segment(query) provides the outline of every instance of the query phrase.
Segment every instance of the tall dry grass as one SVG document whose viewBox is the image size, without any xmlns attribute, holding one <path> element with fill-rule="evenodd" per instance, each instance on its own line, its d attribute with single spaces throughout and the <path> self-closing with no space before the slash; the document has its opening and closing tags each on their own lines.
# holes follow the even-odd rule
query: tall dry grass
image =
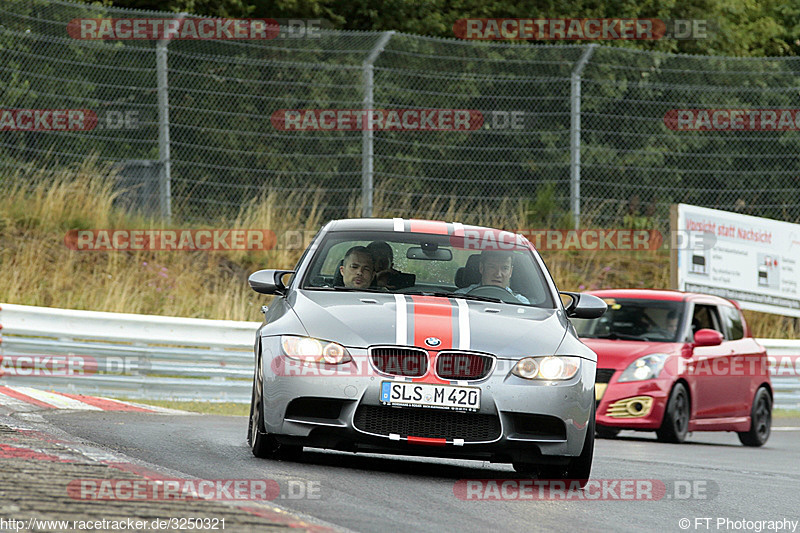
<svg viewBox="0 0 800 533">
<path fill-rule="evenodd" d="M 81 164 L 51 173 L 24 168 L 1 180 L 5 192 L 0 197 L 0 269 L 5 275 L 0 288 L 0 302 L 80 309 L 238 320 L 260 320 L 259 308 L 265 299 L 248 288 L 245 278 L 255 269 L 271 267 L 278 268 L 293 267 L 303 250 L 276 249 L 264 251 L 118 251 L 108 252 L 71 250 L 63 243 L 67 231 L 74 229 L 174 229 L 190 227 L 186 225 L 166 225 L 155 219 L 130 214 L 114 206 L 113 175 L 109 166 L 90 159 Z M 234 221 L 205 227 L 248 229 L 269 229 L 279 234 L 290 229 L 318 229 L 321 223 L 319 210 L 320 194 L 278 199 L 272 192 L 245 205 Z M 311 206 L 306 212 L 277 210 L 273 207 L 281 203 L 298 203 L 302 200 Z"/>
<path fill-rule="evenodd" d="M 4 274 L 0 289 L 0 302 L 80 309 L 236 320 L 260 320 L 259 308 L 268 299 L 248 289 L 246 277 L 259 268 L 292 268 L 304 250 L 280 248 L 264 251 L 195 252 L 173 251 L 82 252 L 68 249 L 63 242 L 68 230 L 98 228 L 157 229 L 190 227 L 182 224 L 166 226 L 155 219 L 131 214 L 115 207 L 112 168 L 92 158 L 82 164 L 50 173 L 26 167 L 0 177 L 4 192 L 0 197 L 0 270 Z M 669 288 L 669 258 L 664 250 L 651 251 L 545 251 L 541 252 L 559 287 L 568 291 L 610 287 Z M 374 199 L 375 217 L 401 215 L 405 218 L 456 220 L 511 230 L 529 228 L 530 214 L 522 201 L 509 201 L 497 209 L 489 209 L 476 202 L 468 206 L 458 200 L 441 198 L 422 203 L 411 197 L 389 196 L 377 190 Z M 291 194 L 290 198 L 270 191 L 243 206 L 232 222 L 216 224 L 215 228 L 269 229 L 280 235 L 289 230 L 315 233 L 326 221 L 321 217 L 325 199 L 321 191 Z M 800 330 L 794 320 L 760 313 L 746 312 L 747 318 L 756 337 L 796 337 Z M 305 205 L 307 209 L 287 211 L 279 205 Z M 354 203 L 350 207 L 350 216 L 360 216 L 360 207 Z"/>
</svg>

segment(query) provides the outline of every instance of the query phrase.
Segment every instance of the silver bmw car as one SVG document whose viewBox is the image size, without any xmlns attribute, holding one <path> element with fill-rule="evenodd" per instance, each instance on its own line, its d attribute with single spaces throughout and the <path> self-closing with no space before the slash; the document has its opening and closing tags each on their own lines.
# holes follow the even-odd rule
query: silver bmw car
<svg viewBox="0 0 800 533">
<path fill-rule="evenodd" d="M 517 471 L 549 478 L 588 480 L 593 458 L 596 354 L 579 340 L 568 317 L 595 318 L 604 314 L 606 303 L 593 296 L 558 291 L 539 254 L 525 237 L 500 230 L 454 223 L 399 219 L 343 219 L 325 224 L 292 271 L 262 270 L 251 274 L 249 284 L 257 292 L 275 296 L 256 335 L 254 378 L 247 440 L 255 456 L 285 458 L 298 455 L 304 446 L 348 451 L 462 458 L 511 463 Z"/>
</svg>

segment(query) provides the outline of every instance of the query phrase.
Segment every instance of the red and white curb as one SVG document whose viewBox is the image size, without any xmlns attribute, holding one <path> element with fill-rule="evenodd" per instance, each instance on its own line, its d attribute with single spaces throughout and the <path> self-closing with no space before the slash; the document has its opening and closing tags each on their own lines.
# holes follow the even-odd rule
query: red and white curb
<svg viewBox="0 0 800 533">
<path fill-rule="evenodd" d="M 60 392 L 39 390 L 31 387 L 13 386 L 0 386 L 0 406 L 16 409 L 21 408 L 28 410 L 32 407 L 42 409 L 52 409 L 98 411 L 123 411 L 147 413 L 184 413 L 180 411 L 158 407 L 138 404 L 105 398 Z"/>
<path fill-rule="evenodd" d="M 172 482 L 184 481 L 191 485 L 192 480 L 202 481 L 182 473 L 129 458 L 122 453 L 100 448 L 93 444 L 61 437 L 42 430 L 33 429 L 30 424 L 23 421 L 3 420 L 2 425 L 10 428 L 21 437 L 25 438 L 26 442 L 20 442 L 16 436 L 5 435 L 5 439 L 15 444 L 0 443 L 0 467 L 3 460 L 16 459 L 64 464 L 86 464 L 93 463 L 138 476 L 155 484 L 163 483 L 165 479 Z M 274 527 L 286 527 L 311 533 L 335 533 L 347 530 L 297 511 L 285 509 L 271 501 L 238 501 L 209 498 L 200 494 L 188 494 L 186 501 L 194 501 L 207 500 L 226 505 L 248 514 L 269 520 Z M 139 480 L 125 478 L 130 483 Z M 37 445 L 36 440 L 41 441 L 42 446 Z"/>
</svg>

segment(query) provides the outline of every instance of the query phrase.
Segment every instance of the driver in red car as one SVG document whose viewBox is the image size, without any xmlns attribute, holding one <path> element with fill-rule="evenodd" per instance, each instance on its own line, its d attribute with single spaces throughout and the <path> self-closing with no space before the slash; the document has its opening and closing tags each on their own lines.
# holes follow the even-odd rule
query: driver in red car
<svg viewBox="0 0 800 533">
<path fill-rule="evenodd" d="M 511 252 L 501 251 L 485 251 L 480 254 L 479 269 L 481 276 L 481 284 L 473 284 L 455 291 L 457 293 L 467 293 L 476 288 L 482 285 L 491 285 L 501 287 L 506 290 L 522 303 L 527 304 L 531 304 L 526 297 L 511 290 L 509 286 L 511 277 L 513 272 L 513 258 Z"/>
</svg>

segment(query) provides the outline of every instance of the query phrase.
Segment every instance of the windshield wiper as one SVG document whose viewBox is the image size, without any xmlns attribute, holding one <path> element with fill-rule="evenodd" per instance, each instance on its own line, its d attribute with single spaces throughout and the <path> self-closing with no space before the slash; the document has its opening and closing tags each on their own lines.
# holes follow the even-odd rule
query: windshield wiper
<svg viewBox="0 0 800 533">
<path fill-rule="evenodd" d="M 389 294 L 388 292 L 382 289 L 370 288 L 362 288 L 339 286 L 333 287 L 307 287 L 303 290 L 331 291 L 354 292 L 371 292 L 376 293 Z"/>
<path fill-rule="evenodd" d="M 505 303 L 500 298 L 495 298 L 442 291 L 415 291 L 400 293 L 387 291 L 383 289 L 367 288 L 359 288 L 339 286 L 333 287 L 307 287 L 303 290 L 328 291 L 357 292 L 368 292 L 386 294 L 402 294 L 457 298 L 494 303 Z"/>
<path fill-rule="evenodd" d="M 428 296 L 446 297 L 459 298 L 471 300 L 495 303 L 503 303 L 502 299 L 472 295 L 461 293 L 456 293 L 441 291 L 414 291 L 412 292 L 407 292 L 404 294 L 414 294 Z"/>
</svg>

